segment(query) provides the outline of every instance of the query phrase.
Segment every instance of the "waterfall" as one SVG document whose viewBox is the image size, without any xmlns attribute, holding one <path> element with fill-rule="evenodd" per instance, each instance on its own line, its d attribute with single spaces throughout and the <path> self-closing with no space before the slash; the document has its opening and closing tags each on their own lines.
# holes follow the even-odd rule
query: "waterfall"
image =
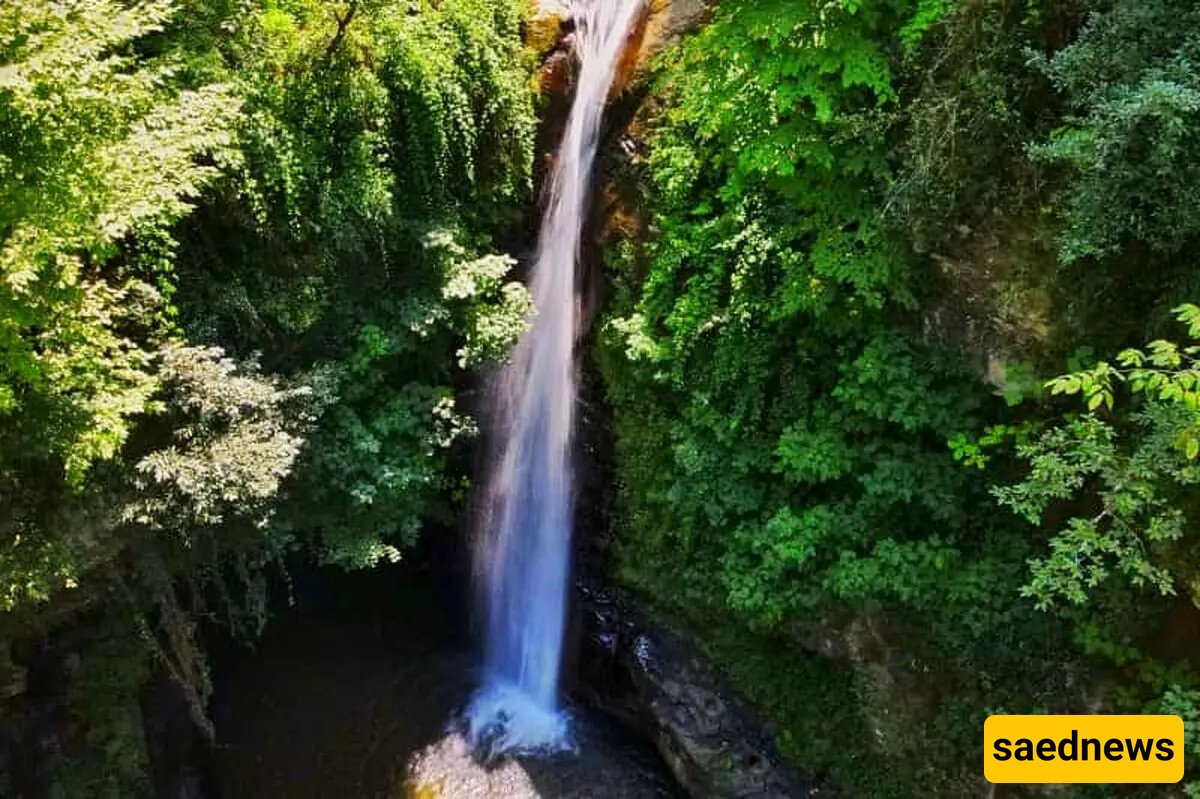
<svg viewBox="0 0 1200 799">
<path fill-rule="evenodd" d="M 571 11 L 575 24 L 575 54 L 579 64 L 575 96 L 550 179 L 548 200 L 539 235 L 537 257 L 529 280 L 537 315 L 490 391 L 492 435 L 497 443 L 482 499 L 474 554 L 479 593 L 486 605 L 485 682 L 466 710 L 467 737 L 475 749 L 489 754 L 546 752 L 570 748 L 567 721 L 559 706 L 558 686 L 568 594 L 573 485 L 571 460 L 577 390 L 574 353 L 579 323 L 577 287 L 581 234 L 604 108 L 629 31 L 641 9 L 642 0 L 576 0 Z"/>
</svg>

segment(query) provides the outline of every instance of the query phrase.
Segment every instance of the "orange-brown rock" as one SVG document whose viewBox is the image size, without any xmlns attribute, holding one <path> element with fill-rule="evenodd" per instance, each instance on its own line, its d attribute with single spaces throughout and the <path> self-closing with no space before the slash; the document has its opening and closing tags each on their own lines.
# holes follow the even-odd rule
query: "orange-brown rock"
<svg viewBox="0 0 1200 799">
<path fill-rule="evenodd" d="M 645 9 L 627 38 L 609 99 L 617 97 L 631 85 L 643 77 L 653 57 L 679 40 L 683 35 L 703 22 L 710 6 L 706 0 L 647 0 Z M 538 87 L 542 93 L 563 94 L 570 90 L 573 66 L 570 56 L 572 40 L 568 31 L 569 10 L 564 0 L 533 0 L 533 9 L 525 24 L 524 36 L 526 45 L 544 58 L 536 77 Z"/>
<path fill-rule="evenodd" d="M 625 89 L 640 63 L 648 26 L 650 6 L 645 6 L 645 11 L 639 16 L 625 41 L 622 53 L 617 65 L 613 83 L 608 96 L 610 101 Z"/>
</svg>

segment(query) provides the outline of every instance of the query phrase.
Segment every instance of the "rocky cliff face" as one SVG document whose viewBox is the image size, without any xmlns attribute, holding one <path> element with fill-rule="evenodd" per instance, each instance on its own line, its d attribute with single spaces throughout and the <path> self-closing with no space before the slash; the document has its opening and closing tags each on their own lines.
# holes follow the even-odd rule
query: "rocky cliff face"
<svg viewBox="0 0 1200 799">
<path fill-rule="evenodd" d="M 598 197 L 593 228 L 605 242 L 640 231 L 637 190 L 626 168 L 642 154 L 647 118 L 652 115 L 655 100 L 647 85 L 653 59 L 703 23 L 710 12 L 707 0 L 647 0 L 642 17 L 629 36 L 609 100 L 607 143 L 600 154 Z M 574 42 L 568 7 L 564 0 L 536 0 L 535 11 L 526 24 L 526 42 L 542 59 L 534 81 L 545 102 L 539 146 L 545 164 L 551 161 L 567 115 L 573 87 L 574 68 L 572 50 Z"/>
<path fill-rule="evenodd" d="M 832 789 L 816 781 L 802 779 L 783 763 L 769 734 L 754 714 L 723 687 L 715 673 L 684 638 L 640 612 L 629 598 L 616 591 L 581 586 L 580 593 L 584 629 L 581 692 L 590 701 L 651 741 L 688 794 L 706 799 L 771 799 L 789 797 L 833 797 Z"/>
<path fill-rule="evenodd" d="M 646 67 L 652 58 L 664 49 L 672 45 L 703 21 L 708 12 L 709 4 L 706 0 L 648 0 L 645 5 L 645 12 L 639 24 L 632 33 L 623 61 L 622 78 L 615 89 L 618 93 L 626 87 L 631 79 L 644 76 Z M 544 56 L 556 48 L 560 41 L 569 31 L 569 9 L 565 0 L 535 0 L 534 10 L 526 25 L 526 41 L 529 47 Z"/>
</svg>

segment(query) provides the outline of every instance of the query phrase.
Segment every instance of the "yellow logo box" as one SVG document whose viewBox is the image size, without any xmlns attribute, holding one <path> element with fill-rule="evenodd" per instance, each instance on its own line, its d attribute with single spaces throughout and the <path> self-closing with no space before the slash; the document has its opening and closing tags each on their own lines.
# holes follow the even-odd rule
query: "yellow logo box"
<svg viewBox="0 0 1200 799">
<path fill-rule="evenodd" d="M 1184 775 L 1184 724 L 1178 715 L 1065 715 L 1017 716 L 993 715 L 986 719 L 984 726 L 984 775 L 991 783 L 1177 783 Z"/>
</svg>

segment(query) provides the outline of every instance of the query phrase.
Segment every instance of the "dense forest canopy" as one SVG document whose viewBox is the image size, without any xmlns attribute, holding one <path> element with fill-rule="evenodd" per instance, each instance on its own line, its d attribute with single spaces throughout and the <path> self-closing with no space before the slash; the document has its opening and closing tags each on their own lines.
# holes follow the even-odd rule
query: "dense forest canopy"
<svg viewBox="0 0 1200 799">
<path fill-rule="evenodd" d="M 464 477 L 454 448 L 475 429 L 455 399 L 467 369 L 504 353 L 525 323 L 527 294 L 509 275 L 515 261 L 494 251 L 490 241 L 529 199 L 534 120 L 527 61 L 518 33 L 523 7 L 513 2 L 152 2 L 31 0 L 0 8 L 0 330 L 0 595 L 8 637 L 81 611 L 105 616 L 136 687 L 137 663 L 151 659 L 186 684 L 201 719 L 209 686 L 192 619 L 211 612 L 248 637 L 264 624 L 266 577 L 296 545 L 319 560 L 357 568 L 398 556 L 426 524 L 450 520 Z M 126 715 L 96 712 L 89 740 L 111 751 L 63 763 L 62 780 L 70 797 L 136 790 L 144 779 L 119 742 L 141 739 Z"/>
<path fill-rule="evenodd" d="M 598 372 L 614 440 L 612 576 L 695 635 L 734 685 L 765 713 L 788 757 L 853 796 L 961 796 L 979 792 L 979 726 L 989 712 L 1173 712 L 1200 723 L 1196 638 L 1200 583 L 1200 271 L 1200 8 L 1185 0 L 720 0 L 697 30 L 661 52 L 628 89 L 646 94 L 605 179 L 634 194 L 640 232 L 603 241 L 607 297 L 583 369 Z M 357 570 L 399 558 L 424 535 L 454 535 L 470 487 L 468 452 L 477 432 L 468 397 L 479 370 L 504 359 L 531 311 L 513 256 L 533 194 L 538 60 L 525 0 L 10 0 L 0 7 L 0 682 L 15 686 L 33 640 L 71 623 L 90 631 L 68 698 L 83 731 L 55 756 L 55 781 L 64 796 L 139 796 L 149 792 L 136 692 L 153 669 L 184 685 L 198 724 L 207 725 L 210 682 L 198 628 L 213 623 L 251 642 L 267 623 L 268 585 L 285 579 L 288 556 Z"/>
<path fill-rule="evenodd" d="M 769 711 L 785 748 L 804 764 L 826 768 L 851 795 L 969 795 L 978 791 L 978 724 L 987 712 L 1145 711 L 1163 709 L 1197 719 L 1192 622 L 1196 611 L 1197 335 L 1195 232 L 1200 22 L 1189 2 L 808 2 L 724 0 L 703 29 L 659 59 L 647 147 L 632 168 L 653 235 L 609 248 L 615 293 L 601 331 L 599 360 L 615 418 L 620 499 L 616 558 L 621 575 L 689 621 L 741 686 Z M 844 650 L 837 669 L 796 654 L 805 648 Z"/>
</svg>

